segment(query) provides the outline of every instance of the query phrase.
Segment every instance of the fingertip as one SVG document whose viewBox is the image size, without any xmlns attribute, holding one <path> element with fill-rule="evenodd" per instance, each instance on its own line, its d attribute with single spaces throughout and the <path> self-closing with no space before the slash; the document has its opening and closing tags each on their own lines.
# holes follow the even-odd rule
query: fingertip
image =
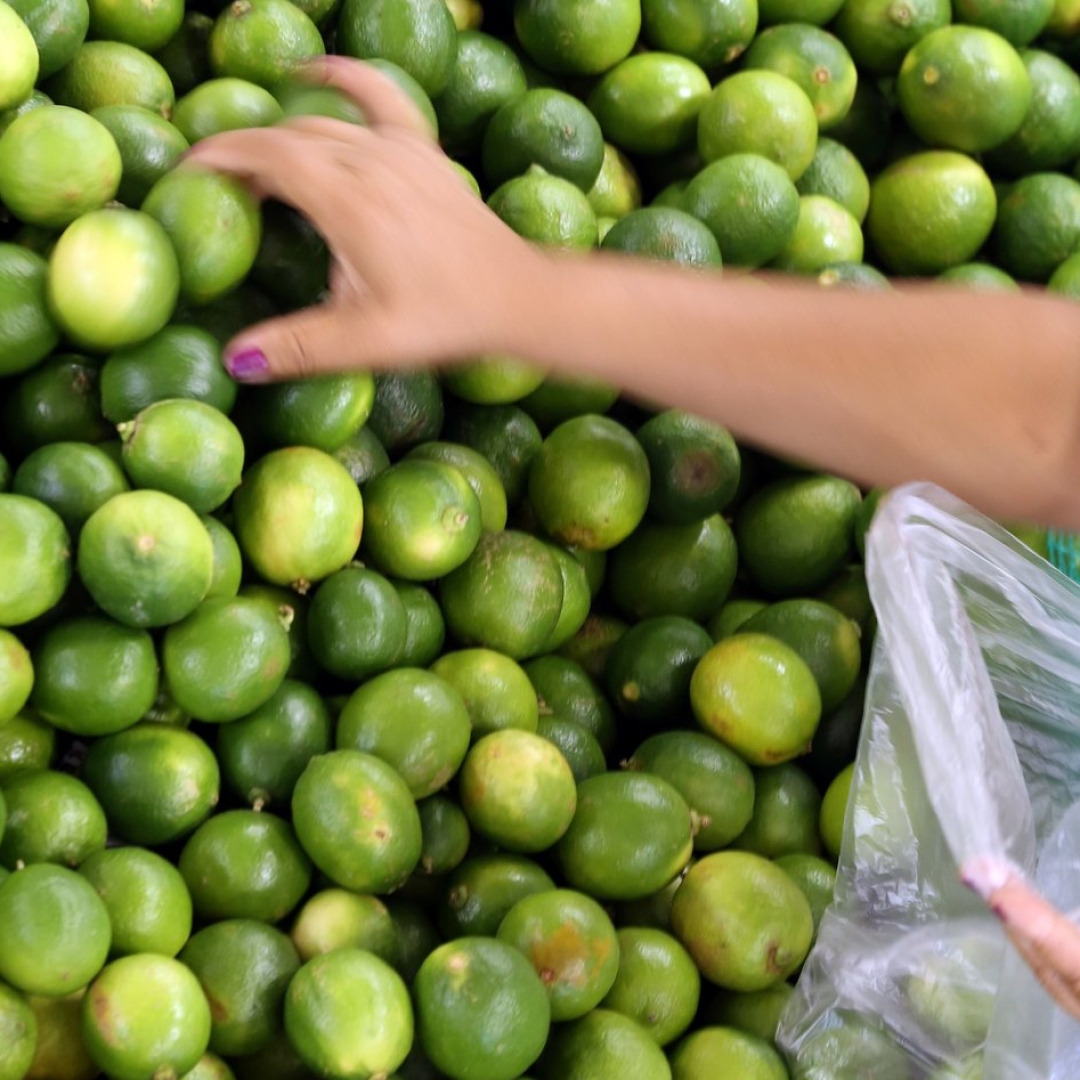
<svg viewBox="0 0 1080 1080">
<path fill-rule="evenodd" d="M 227 373 L 237 382 L 248 384 L 260 383 L 269 381 L 271 372 L 268 358 L 257 345 L 238 343 L 229 345 L 224 352 L 223 361 Z"/>
</svg>

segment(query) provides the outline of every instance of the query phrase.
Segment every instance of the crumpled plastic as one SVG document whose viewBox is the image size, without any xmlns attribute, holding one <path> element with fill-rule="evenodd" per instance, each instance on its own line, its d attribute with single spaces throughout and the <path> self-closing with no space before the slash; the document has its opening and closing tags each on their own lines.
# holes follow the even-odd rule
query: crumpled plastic
<svg viewBox="0 0 1080 1080">
<path fill-rule="evenodd" d="M 1080 1077 L 1080 1025 L 1057 1008 L 1007 941 L 996 919 L 960 881 L 959 866 L 984 855 L 1007 860 L 1064 912 L 1080 910 L 1080 587 L 995 523 L 934 485 L 914 484 L 895 489 L 881 502 L 866 541 L 867 580 L 878 623 L 835 894 L 780 1024 L 778 1038 L 796 1080 L 1061 1080 Z"/>
</svg>

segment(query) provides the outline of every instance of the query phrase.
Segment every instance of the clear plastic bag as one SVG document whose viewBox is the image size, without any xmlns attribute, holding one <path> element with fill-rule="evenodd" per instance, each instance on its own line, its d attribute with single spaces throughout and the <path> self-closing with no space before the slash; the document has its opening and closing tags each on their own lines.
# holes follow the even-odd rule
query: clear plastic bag
<svg viewBox="0 0 1080 1080">
<path fill-rule="evenodd" d="M 1080 588 L 1001 528 L 932 484 L 897 488 L 882 502 L 867 540 L 867 580 L 879 623 L 835 893 L 777 1035 L 797 1080 L 977 1080 L 1047 1080 L 1080 1076 L 1080 1026 L 1057 1008 L 1007 943 L 995 918 L 959 881 L 959 866 L 975 856 L 1007 858 L 1064 911 L 1080 908 Z"/>
</svg>

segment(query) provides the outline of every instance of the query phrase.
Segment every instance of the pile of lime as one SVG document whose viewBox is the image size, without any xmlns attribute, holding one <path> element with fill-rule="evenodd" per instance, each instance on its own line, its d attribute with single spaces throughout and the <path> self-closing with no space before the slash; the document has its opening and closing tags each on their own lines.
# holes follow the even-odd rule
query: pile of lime
<svg viewBox="0 0 1080 1080">
<path fill-rule="evenodd" d="M 890 275 L 933 277 L 967 288 L 1017 289 L 1017 281 L 1080 296 L 1080 5 L 1064 0 L 521 0 L 486 8 L 468 0 L 0 0 L 0 1080 L 128 1079 L 766 1080 L 921 1076 L 885 1034 L 855 1014 L 790 1065 L 774 1045 L 777 1024 L 833 892 L 875 625 L 860 557 L 880 493 L 738 444 L 724 428 L 679 411 L 650 411 L 595 380 L 549 378 L 515 357 L 487 356 L 444 372 L 355 373 L 264 387 L 237 387 L 221 366 L 221 346 L 246 325 L 319 302 L 327 287 L 328 253 L 318 232 L 286 205 L 257 202 L 238 182 L 174 166 L 198 139 L 310 112 L 363 123 L 352 103 L 289 78 L 296 62 L 327 50 L 374 61 L 410 95 L 496 214 L 537 244 L 615 250 L 721 272 L 721 264 L 806 275 L 824 287 L 891 288 Z"/>
</svg>

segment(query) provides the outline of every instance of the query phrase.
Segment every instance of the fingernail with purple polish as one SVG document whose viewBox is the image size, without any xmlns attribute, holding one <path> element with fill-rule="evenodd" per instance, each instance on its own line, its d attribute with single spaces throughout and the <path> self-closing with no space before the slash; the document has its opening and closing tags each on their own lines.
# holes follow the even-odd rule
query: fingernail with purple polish
<svg viewBox="0 0 1080 1080">
<path fill-rule="evenodd" d="M 269 366 L 266 356 L 258 348 L 244 348 L 226 357 L 225 367 L 229 374 L 237 381 L 257 381 L 269 373 Z"/>
</svg>

